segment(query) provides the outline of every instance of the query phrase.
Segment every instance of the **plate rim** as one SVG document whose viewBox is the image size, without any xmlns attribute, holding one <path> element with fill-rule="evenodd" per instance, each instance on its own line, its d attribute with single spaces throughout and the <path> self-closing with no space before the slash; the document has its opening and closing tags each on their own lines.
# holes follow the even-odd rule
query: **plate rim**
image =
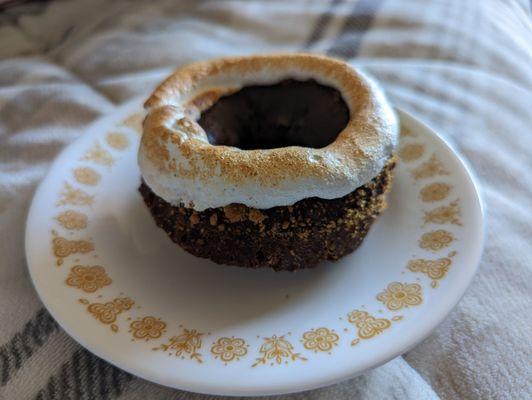
<svg viewBox="0 0 532 400">
<path fill-rule="evenodd" d="M 316 389 L 322 387 L 332 385 L 355 377 L 367 371 L 378 367 L 410 350 L 429 336 L 448 316 L 456 306 L 464 295 L 479 267 L 484 248 L 486 234 L 485 207 L 481 193 L 481 188 L 476 175 L 470 165 L 456 148 L 440 135 L 430 126 L 412 114 L 398 107 L 394 107 L 401 120 L 405 119 L 418 125 L 428 132 L 441 144 L 448 148 L 465 172 L 464 176 L 473 189 L 473 196 L 470 200 L 475 203 L 479 213 L 480 235 L 476 238 L 477 246 L 475 246 L 476 253 L 472 254 L 472 267 L 463 272 L 458 286 L 453 287 L 452 299 L 435 305 L 435 309 L 419 322 L 418 329 L 405 336 L 402 340 L 396 340 L 395 350 L 378 355 L 368 362 L 354 364 L 353 368 L 345 370 L 343 374 L 324 374 L 320 380 L 314 378 L 307 382 L 300 379 L 295 383 L 287 383 L 272 389 L 271 382 L 263 385 L 255 383 L 249 386 L 241 385 L 237 387 L 214 384 L 199 379 L 195 382 L 178 380 L 157 374 L 139 365 L 126 365 L 107 356 L 106 352 L 97 347 L 90 344 L 71 330 L 68 321 L 60 316 L 58 312 L 49 306 L 48 297 L 36 284 L 35 272 L 30 267 L 30 257 L 28 253 L 30 238 L 29 222 L 36 211 L 35 200 L 43 189 L 46 181 L 51 176 L 51 172 L 67 151 L 79 138 L 68 145 L 58 154 L 35 191 L 27 214 L 24 237 L 25 251 L 27 266 L 33 287 L 46 309 L 63 330 L 73 339 L 90 352 L 114 366 L 131 374 L 155 383 L 180 390 L 213 395 L 238 396 L 253 396 L 278 395 Z M 137 105 L 138 101 L 132 101 L 121 110 L 127 110 Z"/>
</svg>

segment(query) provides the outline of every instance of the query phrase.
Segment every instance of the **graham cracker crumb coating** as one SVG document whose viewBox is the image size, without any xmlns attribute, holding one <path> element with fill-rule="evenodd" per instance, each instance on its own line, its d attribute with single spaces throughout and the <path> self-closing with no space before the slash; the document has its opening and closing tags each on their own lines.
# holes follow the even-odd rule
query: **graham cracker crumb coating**
<svg viewBox="0 0 532 400">
<path fill-rule="evenodd" d="M 341 198 L 329 200 L 317 198 L 304 199 L 290 206 L 280 206 L 267 209 L 254 209 L 241 204 L 234 204 L 224 207 L 212 208 L 199 212 L 185 206 L 173 206 L 153 193 L 146 184 L 142 183 L 139 190 L 157 225 L 165 231 L 173 241 L 192 254 L 199 257 L 208 258 L 219 264 L 225 264 L 251 268 L 269 267 L 277 271 L 286 270 L 292 271 L 314 267 L 322 260 L 337 260 L 355 250 L 362 242 L 376 218 L 386 207 L 385 193 L 390 189 L 395 159 L 391 158 L 383 169 L 373 180 Z"/>
</svg>

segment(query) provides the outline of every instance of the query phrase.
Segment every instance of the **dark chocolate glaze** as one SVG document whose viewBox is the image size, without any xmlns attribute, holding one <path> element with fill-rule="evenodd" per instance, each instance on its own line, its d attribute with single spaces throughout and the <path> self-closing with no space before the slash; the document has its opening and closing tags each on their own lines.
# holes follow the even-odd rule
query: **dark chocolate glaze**
<svg viewBox="0 0 532 400">
<path fill-rule="evenodd" d="M 333 88 L 321 85 L 314 80 L 300 81 L 289 79 L 273 85 L 263 86 L 248 86 L 230 95 L 221 97 L 213 106 L 203 112 L 198 122 L 206 132 L 210 143 L 214 145 L 224 145 L 237 147 L 244 150 L 267 149 L 291 146 L 298 146 L 314 148 L 322 148 L 333 142 L 349 121 L 349 111 L 339 91 Z"/>
</svg>

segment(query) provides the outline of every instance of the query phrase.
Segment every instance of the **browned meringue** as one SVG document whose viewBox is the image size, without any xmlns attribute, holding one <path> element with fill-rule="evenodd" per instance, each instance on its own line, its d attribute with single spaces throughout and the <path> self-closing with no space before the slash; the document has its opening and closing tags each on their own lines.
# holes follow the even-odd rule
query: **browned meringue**
<svg viewBox="0 0 532 400">
<path fill-rule="evenodd" d="M 322 56 L 306 54 L 278 54 L 243 57 L 225 58 L 192 64 L 179 69 L 157 88 L 145 104 L 147 111 L 139 154 L 139 163 L 144 182 L 159 196 L 171 204 L 183 204 L 199 211 L 239 202 L 255 209 L 290 205 L 304 198 L 315 197 L 329 199 L 342 197 L 376 177 L 385 165 L 397 143 L 398 131 L 396 116 L 380 88 L 364 74 L 342 61 Z M 306 80 L 313 79 L 323 85 L 334 87 L 340 92 L 350 112 L 350 120 L 333 143 L 319 149 L 295 146 L 254 150 L 244 150 L 234 147 L 210 144 L 204 131 L 196 121 L 202 112 L 223 96 L 237 91 L 246 86 L 274 84 L 285 79 Z"/>
</svg>

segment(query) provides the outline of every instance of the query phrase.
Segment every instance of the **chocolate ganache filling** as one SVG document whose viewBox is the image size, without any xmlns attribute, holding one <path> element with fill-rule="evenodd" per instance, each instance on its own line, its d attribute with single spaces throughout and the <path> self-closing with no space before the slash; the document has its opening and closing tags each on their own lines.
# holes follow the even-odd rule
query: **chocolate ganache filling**
<svg viewBox="0 0 532 400">
<path fill-rule="evenodd" d="M 229 95 L 222 97 L 209 108 L 203 112 L 198 122 L 206 132 L 210 143 L 214 145 L 223 145 L 237 147 L 243 150 L 270 149 L 291 146 L 297 146 L 313 148 L 321 148 L 331 144 L 345 127 L 349 120 L 349 110 L 339 91 L 331 87 L 322 85 L 314 80 L 301 81 L 289 79 L 273 85 L 248 86 Z"/>
</svg>

